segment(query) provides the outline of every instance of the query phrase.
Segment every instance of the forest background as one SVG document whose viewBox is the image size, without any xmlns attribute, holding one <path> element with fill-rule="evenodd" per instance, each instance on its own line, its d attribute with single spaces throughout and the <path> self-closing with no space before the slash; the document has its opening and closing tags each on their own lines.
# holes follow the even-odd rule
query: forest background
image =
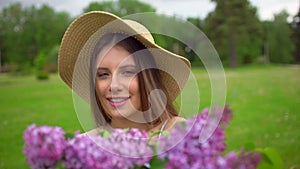
<svg viewBox="0 0 300 169">
<path fill-rule="evenodd" d="M 216 49 L 224 65 L 228 67 L 234 68 L 249 64 L 266 64 L 270 63 L 289 64 L 295 64 L 300 63 L 300 11 L 293 17 L 292 21 L 288 21 L 289 14 L 284 10 L 274 15 L 273 20 L 260 20 L 257 13 L 257 8 L 250 4 L 249 0 L 234 0 L 228 1 L 216 0 L 212 0 L 216 5 L 215 9 L 204 18 L 189 17 L 185 19 L 180 18 L 179 21 L 187 21 L 193 24 L 205 33 Z M 74 19 L 68 12 L 58 12 L 50 6 L 46 4 L 37 7 L 34 5 L 25 7 L 20 3 L 14 3 L 0 10 L 0 71 L 22 74 L 29 74 L 31 73 L 44 74 L 57 71 L 57 59 L 58 51 L 62 36 L 67 27 Z M 86 12 L 93 10 L 102 10 L 114 13 L 119 16 L 125 16 L 131 14 L 145 12 L 156 12 L 155 8 L 149 4 L 135 0 L 120 0 L 114 1 L 92 2 L 81 11 Z M 177 40 L 169 37 L 159 36 L 154 36 L 156 42 L 163 47 L 169 50 L 184 56 L 190 60 L 193 66 L 201 66 L 202 64 L 199 58 L 189 47 Z M 176 18 L 176 16 L 171 16 L 163 15 L 157 18 L 170 17 Z M 156 21 L 158 26 L 162 22 Z"/>
</svg>

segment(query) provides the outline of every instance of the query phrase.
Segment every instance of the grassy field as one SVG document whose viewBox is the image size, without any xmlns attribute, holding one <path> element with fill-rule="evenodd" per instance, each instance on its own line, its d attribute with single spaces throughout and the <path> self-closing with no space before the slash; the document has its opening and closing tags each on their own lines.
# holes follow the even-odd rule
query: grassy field
<svg viewBox="0 0 300 169">
<path fill-rule="evenodd" d="M 272 147 L 278 150 L 283 159 L 285 168 L 289 168 L 294 164 L 300 164 L 300 131 L 300 67 L 294 66 L 268 66 L 264 67 L 246 67 L 233 70 L 229 69 L 225 69 L 227 84 L 227 102 L 235 113 L 226 134 L 229 149 L 238 149 L 248 142 L 252 142 L 258 147 Z M 29 168 L 26 164 L 24 155 L 22 153 L 23 140 L 22 135 L 27 126 L 33 123 L 40 125 L 57 125 L 62 127 L 66 131 L 71 133 L 81 128 L 72 104 L 72 97 L 70 89 L 61 81 L 57 75 L 52 75 L 48 81 L 37 81 L 33 76 L 21 77 L 15 77 L 4 74 L 0 74 L 0 138 L 0 168 L 10 169 L 21 168 Z M 201 107 L 210 106 L 210 85 L 208 77 L 204 70 L 194 68 L 193 72 L 199 84 L 199 90 L 201 94 Z"/>
</svg>

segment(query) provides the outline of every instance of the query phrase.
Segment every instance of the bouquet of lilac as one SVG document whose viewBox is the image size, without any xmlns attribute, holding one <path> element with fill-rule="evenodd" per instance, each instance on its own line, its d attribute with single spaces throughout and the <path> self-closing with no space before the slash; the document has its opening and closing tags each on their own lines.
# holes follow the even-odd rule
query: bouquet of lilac
<svg viewBox="0 0 300 169">
<path fill-rule="evenodd" d="M 65 168 L 72 169 L 107 169 L 111 168 L 116 169 L 132 168 L 135 166 L 139 166 L 144 164 L 150 161 L 152 155 L 152 151 L 147 142 L 147 132 L 142 132 L 136 129 L 132 129 L 126 132 L 122 130 L 118 129 L 108 138 L 95 136 L 92 138 L 86 135 L 76 135 L 74 139 L 69 140 L 65 148 L 63 162 Z"/>
<path fill-rule="evenodd" d="M 159 138 L 155 145 L 152 138 L 146 132 L 135 129 L 123 130 L 117 129 L 108 136 L 104 135 L 94 136 L 88 136 L 84 134 L 75 133 L 75 137 L 70 139 L 66 139 L 64 131 L 58 127 L 42 126 L 38 127 L 34 125 L 29 126 L 24 133 L 24 137 L 25 143 L 23 151 L 27 158 L 27 162 L 33 169 L 55 168 L 59 167 L 69 169 L 111 169 L 148 168 L 160 168 L 175 169 L 179 168 L 186 169 L 253 169 L 257 167 L 261 159 L 260 154 L 253 152 L 246 152 L 242 150 L 238 153 L 232 151 L 224 155 L 226 149 L 224 129 L 227 127 L 228 123 L 232 116 L 232 113 L 226 105 L 224 109 L 213 109 L 212 113 L 209 113 L 208 109 L 204 109 L 202 113 L 188 119 L 185 123 L 176 125 L 171 131 Z M 216 128 L 207 140 L 203 142 L 198 141 L 200 134 L 209 124 L 219 122 Z M 217 115 L 221 117 L 220 121 L 208 120 Z"/>
<path fill-rule="evenodd" d="M 65 132 L 59 127 L 53 127 L 45 126 L 37 127 L 33 124 L 33 125 L 29 126 L 24 133 L 25 147 L 24 145 L 23 151 L 27 158 L 27 163 L 32 166 L 32 168 L 38 169 L 39 168 L 53 168 L 56 164 L 62 158 L 63 152 L 67 143 L 65 139 Z"/>
<path fill-rule="evenodd" d="M 24 134 L 25 143 L 23 151 L 27 158 L 27 163 L 35 169 L 50 169 L 55 168 L 60 165 L 64 168 L 69 169 L 116 169 L 133 168 L 136 166 L 142 166 L 151 160 L 152 156 L 152 150 L 147 143 L 148 137 L 147 133 L 136 129 L 131 129 L 127 131 L 117 129 L 107 138 L 100 135 L 98 136 L 90 136 L 78 133 L 75 133 L 75 137 L 67 140 L 62 129 L 58 127 L 53 127 L 45 126 L 37 127 L 33 124 L 27 128 Z"/>
<path fill-rule="evenodd" d="M 224 129 L 228 126 L 228 122 L 232 117 L 232 113 L 227 104 L 223 110 L 214 108 L 210 115 L 208 109 L 204 109 L 201 114 L 199 114 L 194 117 L 187 120 L 186 125 L 178 125 L 172 130 L 171 130 L 169 135 L 162 138 L 158 147 L 159 154 L 158 158 L 167 162 L 166 167 L 168 169 L 186 168 L 187 169 L 252 169 L 256 168 L 262 157 L 258 153 L 241 151 L 240 154 L 234 152 L 230 152 L 226 155 L 223 154 L 226 149 Z M 201 143 L 199 139 L 199 135 L 205 127 L 210 127 L 214 123 L 218 123 L 217 128 L 212 132 L 210 137 L 205 142 Z M 221 117 L 220 121 L 215 121 L 215 117 L 220 116 Z M 173 142 L 179 140 L 175 147 Z"/>
</svg>

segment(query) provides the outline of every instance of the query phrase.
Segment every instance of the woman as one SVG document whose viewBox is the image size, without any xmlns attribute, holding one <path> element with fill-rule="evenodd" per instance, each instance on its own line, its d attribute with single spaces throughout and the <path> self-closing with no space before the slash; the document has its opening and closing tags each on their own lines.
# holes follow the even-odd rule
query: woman
<svg viewBox="0 0 300 169">
<path fill-rule="evenodd" d="M 102 128 L 109 130 L 116 128 L 136 128 L 150 132 L 157 130 L 167 130 L 173 127 L 175 123 L 184 119 L 178 116 L 178 113 L 174 107 L 173 103 L 187 81 L 190 70 L 190 64 L 188 60 L 182 57 L 165 50 L 155 43 L 149 31 L 143 25 L 131 20 L 124 20 L 110 13 L 98 11 L 94 11 L 85 14 L 76 19 L 68 28 L 63 38 L 59 55 L 59 72 L 62 79 L 80 96 L 90 104 L 96 121 L 97 129 Z M 91 130 L 88 134 L 95 134 L 97 130 Z"/>
</svg>

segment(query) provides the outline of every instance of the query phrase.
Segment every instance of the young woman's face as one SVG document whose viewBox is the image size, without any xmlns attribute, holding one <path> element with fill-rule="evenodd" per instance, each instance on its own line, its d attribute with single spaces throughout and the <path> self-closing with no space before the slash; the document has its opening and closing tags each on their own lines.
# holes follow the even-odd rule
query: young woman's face
<svg viewBox="0 0 300 169">
<path fill-rule="evenodd" d="M 119 118 L 123 119 L 133 115 L 141 110 L 141 104 L 137 73 L 138 73 L 138 69 L 134 60 L 130 53 L 122 47 L 118 46 L 100 52 L 98 61 L 97 62 L 96 85 L 96 89 L 97 95 L 104 109 L 114 120 Z"/>
</svg>

